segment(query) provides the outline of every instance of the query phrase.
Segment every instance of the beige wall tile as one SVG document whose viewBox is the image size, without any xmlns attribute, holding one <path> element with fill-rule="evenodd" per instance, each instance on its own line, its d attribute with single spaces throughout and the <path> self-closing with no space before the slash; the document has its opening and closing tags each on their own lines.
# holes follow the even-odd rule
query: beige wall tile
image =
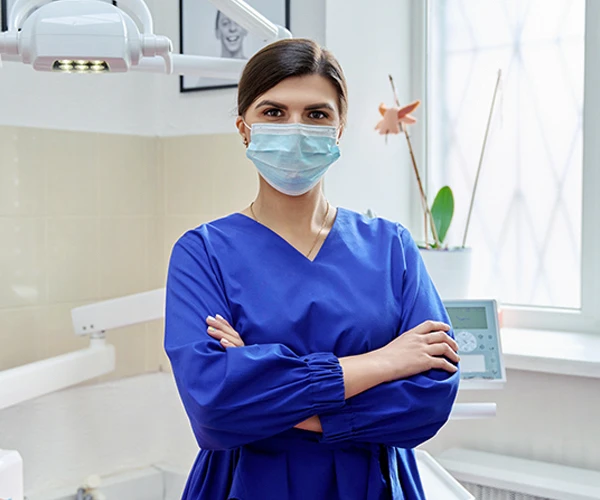
<svg viewBox="0 0 600 500">
<path fill-rule="evenodd" d="M 100 262 L 98 218 L 48 218 L 47 242 L 48 300 L 53 303 L 68 301 L 91 300 L 99 297 L 99 267 Z"/>
<path fill-rule="evenodd" d="M 148 274 L 150 252 L 148 245 L 149 220 L 145 217 L 111 217 L 98 220 L 99 232 L 99 293 L 101 297 L 108 298 L 121 296 L 146 291 L 151 288 L 151 280 Z"/>
<path fill-rule="evenodd" d="M 40 134 L 38 154 L 47 162 L 48 215 L 73 215 L 78 216 L 98 214 L 99 200 L 97 152 L 98 134 L 78 132 L 45 130 Z"/>
<path fill-rule="evenodd" d="M 253 199 L 258 185 L 256 171 L 252 163 L 245 158 L 245 149 L 236 133 L 217 135 L 193 136 L 163 139 L 165 172 L 166 208 L 166 215 L 211 214 L 212 218 L 225 215 L 243 208 Z"/>
<path fill-rule="evenodd" d="M 101 215 L 151 216 L 156 214 L 158 210 L 158 201 L 159 181 L 158 168 L 159 160 L 156 149 L 157 138 L 122 136 L 103 134 L 98 136 L 97 148 L 100 210 Z"/>
<path fill-rule="evenodd" d="M 157 213 L 160 217 L 166 215 L 166 162 L 165 158 L 166 150 L 165 139 L 157 137 L 155 145 L 155 153 L 157 161 Z"/>
<path fill-rule="evenodd" d="M 0 370 L 8 369 L 25 364 L 37 361 L 44 357 L 41 333 L 39 329 L 40 323 L 40 309 L 36 307 L 27 307 L 16 309 L 0 309 Z"/>
<path fill-rule="evenodd" d="M 165 245 L 164 242 L 165 218 L 161 216 L 157 216 L 147 220 L 148 228 L 146 246 L 149 253 L 147 274 L 149 279 L 149 285 L 151 289 L 165 287 L 166 275 Z"/>
<path fill-rule="evenodd" d="M 180 215 L 195 214 L 206 208 L 206 201 L 211 196 L 212 186 L 206 175 L 197 145 L 192 143 L 191 138 L 162 138 L 164 150 L 164 160 L 165 198 L 166 214 L 170 215 L 175 214 Z M 195 141 L 201 141 L 195 137 Z"/>
<path fill-rule="evenodd" d="M 46 210 L 46 161 L 39 153 L 39 131 L 35 129 L 19 129 L 15 127 L 0 127 L 0 216 L 19 215 L 43 215 Z"/>
<path fill-rule="evenodd" d="M 141 374 L 146 372 L 146 353 L 147 334 L 145 324 L 140 324 L 107 332 L 107 342 L 115 346 L 116 356 L 116 368 L 115 372 L 104 377 L 103 380 L 112 379 L 116 379 Z"/>
<path fill-rule="evenodd" d="M 47 301 L 47 275 L 45 249 L 45 223 L 43 219 L 18 217 L 0 217 L 0 308 L 42 304 Z"/>
</svg>

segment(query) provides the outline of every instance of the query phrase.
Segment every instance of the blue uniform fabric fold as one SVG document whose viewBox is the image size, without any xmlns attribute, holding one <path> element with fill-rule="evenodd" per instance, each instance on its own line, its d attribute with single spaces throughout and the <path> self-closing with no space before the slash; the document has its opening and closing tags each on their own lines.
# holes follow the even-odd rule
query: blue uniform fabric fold
<svg viewBox="0 0 600 500">
<path fill-rule="evenodd" d="M 295 500 L 306 499 L 378 500 L 383 499 L 423 500 L 424 496 L 412 449 L 435 435 L 448 418 L 458 388 L 458 375 L 436 370 L 381 385 L 345 401 L 340 357 L 365 353 L 381 347 L 426 319 L 449 322 L 445 309 L 427 273 L 412 237 L 401 225 L 382 219 L 370 219 L 340 208 L 334 224 L 317 257 L 311 262 L 274 232 L 242 214 L 235 214 L 188 231 L 174 246 L 169 266 L 165 326 L 165 347 L 171 361 L 179 392 L 201 451 L 192 469 L 183 499 Z M 225 349 L 206 333 L 206 316 L 221 314 L 243 337 L 245 347 Z M 294 426 L 314 415 L 320 416 L 324 434 L 296 430 Z"/>
</svg>

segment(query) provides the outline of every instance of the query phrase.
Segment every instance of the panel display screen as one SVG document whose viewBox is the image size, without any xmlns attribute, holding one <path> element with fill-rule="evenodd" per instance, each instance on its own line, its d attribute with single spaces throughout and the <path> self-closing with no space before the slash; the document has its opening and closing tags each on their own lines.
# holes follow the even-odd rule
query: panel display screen
<svg viewBox="0 0 600 500">
<path fill-rule="evenodd" d="M 462 329 L 487 329 L 488 327 L 485 307 L 447 307 L 447 311 L 451 321 L 452 325 L 455 330 Z"/>
<path fill-rule="evenodd" d="M 486 371 L 485 355 L 461 355 L 460 368 L 462 373 L 482 373 Z"/>
</svg>

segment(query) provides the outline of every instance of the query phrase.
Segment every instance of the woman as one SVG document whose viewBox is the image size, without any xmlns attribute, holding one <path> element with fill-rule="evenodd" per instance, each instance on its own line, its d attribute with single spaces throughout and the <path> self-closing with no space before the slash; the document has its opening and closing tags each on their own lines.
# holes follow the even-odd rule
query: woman
<svg viewBox="0 0 600 500">
<path fill-rule="evenodd" d="M 280 41 L 264 48 L 248 62 L 239 85 L 237 128 L 260 175 L 260 189 L 255 201 L 245 210 L 188 231 L 173 247 L 168 276 L 165 343 L 185 408 L 201 450 L 191 472 L 184 495 L 184 499 L 297 500 L 327 500 L 424 499 L 412 448 L 431 438 L 447 421 L 458 385 L 456 344 L 452 337 L 445 309 L 424 267 L 413 239 L 403 226 L 381 219 L 369 220 L 356 213 L 329 205 L 322 192 L 322 175 L 339 156 L 338 140 L 344 127 L 347 110 L 347 88 L 340 66 L 330 53 L 306 39 Z"/>
</svg>

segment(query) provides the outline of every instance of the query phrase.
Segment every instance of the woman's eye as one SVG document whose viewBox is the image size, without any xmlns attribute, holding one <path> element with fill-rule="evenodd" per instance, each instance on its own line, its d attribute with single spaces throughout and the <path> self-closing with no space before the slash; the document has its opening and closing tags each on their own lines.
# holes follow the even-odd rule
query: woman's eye
<svg viewBox="0 0 600 500">
<path fill-rule="evenodd" d="M 270 109 L 264 112 L 265 116 L 272 117 L 281 117 L 282 115 L 282 111 L 278 109 Z"/>
<path fill-rule="evenodd" d="M 318 120 L 328 118 L 328 117 L 324 112 L 320 111 L 313 111 L 309 114 L 309 118 Z"/>
</svg>

